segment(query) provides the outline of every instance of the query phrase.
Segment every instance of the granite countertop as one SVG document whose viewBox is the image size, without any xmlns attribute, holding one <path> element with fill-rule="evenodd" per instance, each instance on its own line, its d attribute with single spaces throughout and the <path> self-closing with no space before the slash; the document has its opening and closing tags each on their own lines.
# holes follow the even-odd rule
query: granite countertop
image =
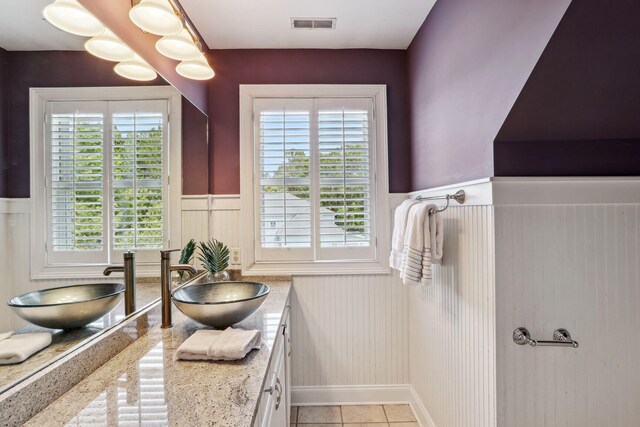
<svg viewBox="0 0 640 427">
<path fill-rule="evenodd" d="M 143 424 L 182 426 L 250 426 L 257 408 L 276 336 L 288 299 L 291 282 L 283 278 L 260 278 L 272 288 L 270 294 L 258 311 L 237 326 L 246 329 L 261 329 L 265 345 L 259 350 L 253 350 L 243 360 L 230 362 L 173 361 L 178 346 L 196 330 L 206 327 L 186 317 L 173 307 L 173 328 L 165 329 L 155 326 L 104 365 L 83 380 L 26 423 L 27 426 L 53 425 L 89 426 L 94 425 Z"/>
<path fill-rule="evenodd" d="M 124 309 L 124 304 L 122 300 L 110 313 L 83 328 L 66 331 L 62 330 L 49 329 L 31 325 L 16 330 L 16 334 L 39 332 L 52 332 L 52 343 L 47 347 L 21 363 L 10 365 L 0 365 L 0 390 L 28 375 L 97 333 L 109 328 L 123 320 L 125 316 Z M 138 278 L 136 289 L 136 303 L 138 308 L 142 308 L 160 297 L 160 291 L 159 278 Z"/>
</svg>

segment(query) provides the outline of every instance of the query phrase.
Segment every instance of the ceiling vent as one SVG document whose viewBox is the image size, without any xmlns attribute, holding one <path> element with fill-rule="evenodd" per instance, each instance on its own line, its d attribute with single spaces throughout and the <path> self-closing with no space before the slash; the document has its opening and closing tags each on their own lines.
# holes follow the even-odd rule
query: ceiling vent
<svg viewBox="0 0 640 427">
<path fill-rule="evenodd" d="M 318 29 L 336 29 L 336 18 L 291 18 L 291 23 L 292 29 L 305 29 L 309 30 Z"/>
</svg>

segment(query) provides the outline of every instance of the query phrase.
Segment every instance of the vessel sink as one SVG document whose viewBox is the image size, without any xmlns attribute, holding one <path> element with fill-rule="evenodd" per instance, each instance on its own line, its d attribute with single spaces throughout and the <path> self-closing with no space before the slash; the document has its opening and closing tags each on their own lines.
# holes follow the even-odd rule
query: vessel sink
<svg viewBox="0 0 640 427">
<path fill-rule="evenodd" d="M 53 288 L 30 292 L 12 298 L 7 304 L 22 318 L 29 322 L 42 327 L 56 329 L 73 329 L 82 327 L 102 317 L 115 308 L 122 298 L 125 288 L 123 284 L 113 283 L 96 283 L 75 285 Z"/>
<path fill-rule="evenodd" d="M 189 285 L 172 292 L 172 300 L 181 312 L 197 322 L 216 328 L 225 328 L 243 320 L 256 311 L 262 304 L 270 292 L 270 288 L 265 284 L 253 282 L 237 281 L 233 282 L 213 282 Z"/>
</svg>

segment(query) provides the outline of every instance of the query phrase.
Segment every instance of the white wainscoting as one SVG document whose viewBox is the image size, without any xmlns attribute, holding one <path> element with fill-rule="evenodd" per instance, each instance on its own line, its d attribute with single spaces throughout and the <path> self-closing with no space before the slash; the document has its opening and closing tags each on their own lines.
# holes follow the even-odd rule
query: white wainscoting
<svg viewBox="0 0 640 427">
<path fill-rule="evenodd" d="M 401 283 L 391 275 L 346 275 L 342 276 L 295 276 L 292 303 L 292 332 L 293 350 L 292 377 L 294 386 L 373 385 L 408 384 L 407 295 Z"/>
<path fill-rule="evenodd" d="M 497 370 L 498 426 L 503 427 L 577 426 L 588 427 L 640 425 L 640 334 L 640 204 L 497 206 L 495 210 L 496 223 L 497 295 Z M 580 345 L 578 349 L 566 348 L 517 346 L 511 339 L 513 328 L 525 326 L 535 339 L 550 340 L 556 328 L 566 328 Z M 627 199 L 636 203 L 640 192 Z"/>
<path fill-rule="evenodd" d="M 408 289 L 409 378 L 417 396 L 414 408 L 423 426 L 489 427 L 496 424 L 495 381 L 495 326 L 493 210 L 492 206 L 471 206 L 467 207 L 451 207 L 442 213 L 445 235 L 443 265 L 433 267 L 433 280 L 431 285 Z"/>
</svg>

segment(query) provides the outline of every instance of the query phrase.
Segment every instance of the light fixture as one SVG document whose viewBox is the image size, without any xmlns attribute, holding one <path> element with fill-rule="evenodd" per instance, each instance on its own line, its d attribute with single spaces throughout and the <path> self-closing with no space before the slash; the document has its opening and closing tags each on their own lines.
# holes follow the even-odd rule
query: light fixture
<svg viewBox="0 0 640 427">
<path fill-rule="evenodd" d="M 108 29 L 105 29 L 103 33 L 88 40 L 84 45 L 85 49 L 90 53 L 102 59 L 118 62 L 132 60 L 135 56 L 135 52 L 123 42 L 112 32 Z"/>
<path fill-rule="evenodd" d="M 191 34 L 187 29 L 183 28 L 178 34 L 163 37 L 156 42 L 156 49 L 163 55 L 171 59 L 178 60 L 180 61 L 197 59 L 201 54 L 200 50 Z"/>
<path fill-rule="evenodd" d="M 55 0 L 54 3 L 50 4 L 44 8 L 43 13 L 44 18 L 51 24 L 60 29 L 73 34 L 88 37 L 99 35 L 104 31 L 105 27 L 100 21 L 75 0 Z"/>
<path fill-rule="evenodd" d="M 179 63 L 176 67 L 176 71 L 182 76 L 190 79 L 199 80 L 207 80 L 212 78 L 216 75 L 213 70 L 209 65 L 203 53 L 199 57 L 193 60 L 186 60 Z"/>
<path fill-rule="evenodd" d="M 153 68 L 137 54 L 133 59 L 119 63 L 114 66 L 114 71 L 121 76 L 129 79 L 141 81 L 147 81 L 154 80 L 157 76 L 157 74 Z"/>
<path fill-rule="evenodd" d="M 129 12 L 129 16 L 133 23 L 144 31 L 157 35 L 164 36 L 177 34 L 183 29 L 183 25 L 181 19 L 176 13 L 171 3 L 167 0 L 138 0 L 139 2 Z"/>
</svg>

